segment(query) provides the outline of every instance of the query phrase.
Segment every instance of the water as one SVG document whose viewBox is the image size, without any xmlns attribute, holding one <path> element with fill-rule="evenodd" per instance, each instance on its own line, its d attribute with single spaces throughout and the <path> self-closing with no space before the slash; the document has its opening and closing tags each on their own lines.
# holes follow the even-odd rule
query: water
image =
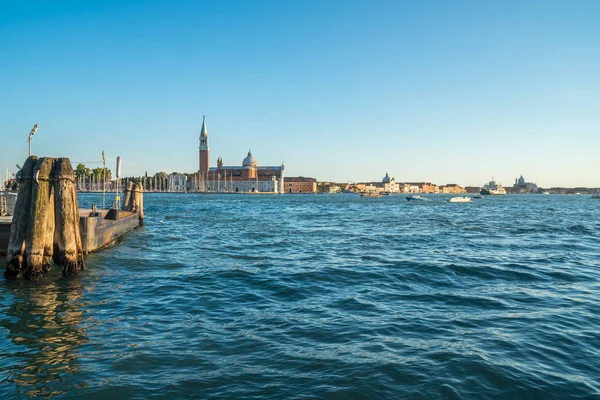
<svg viewBox="0 0 600 400">
<path fill-rule="evenodd" d="M 378 199 L 346 195 L 309 195 L 260 196 L 146 194 L 146 226 L 127 235 L 119 244 L 86 258 L 88 270 L 76 277 L 63 278 L 57 270 L 39 282 L 1 282 L 0 287 L 0 398 L 40 397 L 118 399 L 178 398 L 371 399 L 377 398 L 518 399 L 600 398 L 600 202 L 585 196 L 511 196 L 488 198 L 471 204 L 445 203 L 445 196 L 432 196 L 430 202 L 414 204 L 397 195 Z M 82 195 L 81 204 L 100 203 L 98 196 Z"/>
</svg>

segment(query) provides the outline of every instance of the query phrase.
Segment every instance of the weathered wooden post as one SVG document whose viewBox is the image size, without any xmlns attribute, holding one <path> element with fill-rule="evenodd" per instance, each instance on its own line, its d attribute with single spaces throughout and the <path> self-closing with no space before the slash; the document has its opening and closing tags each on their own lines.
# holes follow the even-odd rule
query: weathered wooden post
<svg viewBox="0 0 600 400">
<path fill-rule="evenodd" d="M 51 182 L 51 175 L 53 168 L 54 158 L 40 158 L 37 162 L 33 172 L 33 185 L 32 189 L 31 220 L 26 238 L 26 250 L 25 273 L 24 275 L 26 279 L 36 279 L 40 278 L 42 274 L 50 269 L 53 250 L 54 228 L 54 212 L 53 189 Z"/>
<path fill-rule="evenodd" d="M 74 185 L 75 177 L 71 164 L 68 158 L 60 158 L 56 160 L 53 172 L 55 179 L 55 245 L 53 257 L 54 262 L 58 265 L 63 266 L 63 275 L 70 275 L 76 273 L 81 270 L 85 269 L 80 231 L 78 203 L 77 196 Z"/>
<path fill-rule="evenodd" d="M 30 156 L 25 162 L 18 178 L 19 183 L 19 190 L 12 222 L 7 253 L 7 263 L 4 275 L 8 278 L 18 278 L 22 275 L 24 263 L 25 251 L 25 242 L 31 218 L 32 189 L 33 171 L 38 159 L 36 156 Z"/>
<path fill-rule="evenodd" d="M 133 182 L 129 181 L 127 185 L 125 190 L 124 191 L 124 195 L 123 202 L 121 208 L 122 211 L 131 211 L 131 200 L 133 188 Z"/>
<path fill-rule="evenodd" d="M 136 213 L 137 213 L 139 188 L 140 184 L 139 183 L 135 183 L 132 188 L 129 206 L 129 211 Z"/>
<path fill-rule="evenodd" d="M 137 204 L 137 208 L 139 225 L 143 225 L 144 223 L 144 200 L 143 198 L 144 194 L 144 190 L 142 185 L 138 189 Z"/>
</svg>

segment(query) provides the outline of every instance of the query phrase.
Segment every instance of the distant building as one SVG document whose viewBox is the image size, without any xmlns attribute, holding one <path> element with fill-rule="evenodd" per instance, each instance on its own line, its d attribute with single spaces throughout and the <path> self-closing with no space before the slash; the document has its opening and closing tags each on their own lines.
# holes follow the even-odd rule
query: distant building
<svg viewBox="0 0 600 400">
<path fill-rule="evenodd" d="M 186 192 L 187 188 L 187 182 L 188 180 L 186 175 L 177 173 L 174 173 L 167 176 L 167 190 L 171 192 Z"/>
<path fill-rule="evenodd" d="M 537 193 L 538 189 L 537 185 L 534 183 L 530 182 L 526 182 L 523 176 L 521 174 L 520 178 L 516 179 L 511 191 L 513 193 L 521 193 L 519 194 L 528 193 Z"/>
<path fill-rule="evenodd" d="M 457 184 L 446 184 L 448 185 L 443 185 L 438 188 L 439 192 L 442 193 L 455 194 L 459 194 L 466 193 L 466 190 Z"/>
<path fill-rule="evenodd" d="M 400 186 L 396 183 L 395 178 L 389 176 L 389 173 L 386 172 L 386 174 L 383 179 L 379 182 L 364 182 L 356 184 L 356 188 L 363 189 L 360 191 L 373 192 L 383 192 L 396 193 L 401 192 Z"/>
<path fill-rule="evenodd" d="M 467 186 L 463 189 L 465 189 L 465 193 L 474 194 L 479 194 L 481 189 L 480 187 L 476 186 Z"/>
<path fill-rule="evenodd" d="M 220 156 L 217 161 L 217 167 L 209 167 L 209 163 L 210 153 L 207 128 L 204 119 L 203 120 L 200 136 L 198 183 L 198 190 L 204 192 L 261 193 L 284 193 L 284 165 L 276 166 L 259 166 L 257 161 L 249 150 L 247 156 L 243 160 L 241 166 L 224 166 L 223 160 Z"/>
<path fill-rule="evenodd" d="M 342 191 L 340 186 L 334 182 L 317 182 L 317 188 L 318 192 L 323 193 L 341 193 L 341 190 Z"/>
<path fill-rule="evenodd" d="M 438 193 L 438 186 L 430 182 L 407 182 L 403 183 L 404 187 L 404 192 L 409 193 Z"/>
<path fill-rule="evenodd" d="M 284 185 L 284 193 L 317 193 L 317 180 L 313 178 L 301 177 L 286 177 Z"/>
</svg>

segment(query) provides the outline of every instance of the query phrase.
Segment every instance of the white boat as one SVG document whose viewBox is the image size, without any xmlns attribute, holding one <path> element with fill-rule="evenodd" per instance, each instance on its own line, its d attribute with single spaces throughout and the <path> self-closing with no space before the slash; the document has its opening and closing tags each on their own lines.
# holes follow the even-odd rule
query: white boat
<svg viewBox="0 0 600 400">
<path fill-rule="evenodd" d="M 13 215 L 16 203 L 17 197 L 17 193 L 11 192 L 1 192 L 0 195 L 1 199 L 0 200 L 0 216 L 4 216 L 1 214 L 9 215 Z"/>
<path fill-rule="evenodd" d="M 454 203 L 459 203 L 470 202 L 472 201 L 471 197 L 464 196 L 462 197 L 453 197 L 449 199 L 449 202 Z"/>
<path fill-rule="evenodd" d="M 545 191 L 541 194 L 544 195 L 549 195 L 550 193 L 546 191 Z"/>
</svg>

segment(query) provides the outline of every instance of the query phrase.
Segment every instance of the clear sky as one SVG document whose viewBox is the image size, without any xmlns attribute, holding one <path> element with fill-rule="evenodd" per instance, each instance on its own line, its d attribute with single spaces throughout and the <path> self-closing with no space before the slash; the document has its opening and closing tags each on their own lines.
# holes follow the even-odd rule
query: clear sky
<svg viewBox="0 0 600 400">
<path fill-rule="evenodd" d="M 27 157 L 27 135 L 35 122 L 41 126 L 33 141 L 33 153 L 40 156 L 69 156 L 73 162 L 98 160 L 105 149 L 111 168 L 117 155 L 122 156 L 124 176 L 163 171 L 195 172 L 198 167 L 198 139 L 202 118 L 206 114 L 213 166 L 221 155 L 226 165 L 240 165 L 250 146 L 260 165 L 277 165 L 285 160 L 287 176 L 311 176 L 320 180 L 353 181 L 380 180 L 387 171 L 398 180 L 481 185 L 493 177 L 508 186 L 520 175 L 543 186 L 600 186 L 600 1 L 504 1 L 396 0 L 378 1 L 288 0 L 266 1 L 24 1 L 0 1 L 0 177 Z"/>
</svg>

